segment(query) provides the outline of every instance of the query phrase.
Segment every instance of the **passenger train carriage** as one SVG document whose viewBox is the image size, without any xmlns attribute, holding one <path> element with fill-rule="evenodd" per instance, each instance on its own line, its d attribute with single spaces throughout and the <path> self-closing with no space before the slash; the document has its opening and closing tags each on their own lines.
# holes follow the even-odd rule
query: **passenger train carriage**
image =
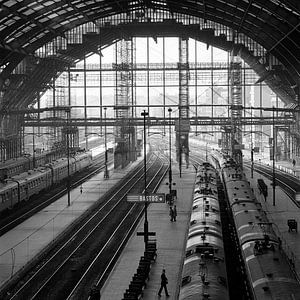
<svg viewBox="0 0 300 300">
<path fill-rule="evenodd" d="M 10 159 L 4 162 L 0 162 L 0 181 L 3 181 L 8 178 L 28 171 L 38 167 L 43 166 L 48 163 L 64 155 L 64 151 L 53 151 L 55 150 L 44 153 L 36 154 L 34 156 L 26 155 L 14 159 Z"/>
<path fill-rule="evenodd" d="M 241 249 L 246 267 L 248 277 L 253 294 L 253 298 L 258 300 L 271 299 L 300 299 L 300 285 L 292 266 L 286 255 L 281 247 L 281 241 L 276 235 L 274 231 L 273 224 L 268 221 L 266 214 L 263 210 L 261 204 L 257 201 L 248 181 L 241 167 L 232 160 L 224 159 L 220 165 L 225 186 L 233 216 Z"/>
<path fill-rule="evenodd" d="M 64 179 L 68 176 L 68 172 L 71 175 L 85 168 L 91 164 L 92 158 L 90 152 L 84 152 L 75 155 L 74 157 L 70 157 L 69 162 L 67 158 L 61 158 L 45 166 L 30 170 L 6 179 L 4 183 L 0 183 L 0 211 L 10 208 L 21 201 L 28 200 L 32 195 L 37 194 L 43 190 L 48 188 Z"/>
<path fill-rule="evenodd" d="M 180 300 L 187 299 L 207 299 L 224 300 L 229 299 L 224 253 L 222 231 L 218 198 L 216 171 L 211 165 L 205 163 L 198 168 L 197 175 L 197 179 L 194 192 L 194 197 L 190 224 L 189 229 L 182 277 L 182 281 L 179 298 Z"/>
</svg>

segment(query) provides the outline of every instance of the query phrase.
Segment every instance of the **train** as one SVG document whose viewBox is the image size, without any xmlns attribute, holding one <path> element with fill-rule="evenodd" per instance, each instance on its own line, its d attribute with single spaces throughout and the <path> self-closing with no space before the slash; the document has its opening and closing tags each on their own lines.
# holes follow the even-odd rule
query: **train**
<svg viewBox="0 0 300 300">
<path fill-rule="evenodd" d="M 33 157 L 33 155 L 27 154 L 17 158 L 7 160 L 3 162 L 0 162 L 0 182 L 4 182 L 6 179 L 33 169 L 44 166 L 49 163 L 65 156 L 66 156 L 66 149 L 61 148 L 54 150 L 47 151 L 40 153 L 35 153 Z M 93 158 L 104 152 L 105 144 L 99 144 L 99 139 L 93 139 L 91 143 L 95 146 L 88 150 L 92 152 Z M 107 142 L 107 149 L 108 153 L 113 153 L 116 145 L 113 141 Z M 72 154 L 79 152 L 85 152 L 84 148 L 75 147 L 77 148 L 70 148 Z"/>
<path fill-rule="evenodd" d="M 196 299 L 204 299 L 225 300 L 230 299 L 228 289 L 227 278 L 221 220 L 217 186 L 217 173 L 210 163 L 204 163 L 197 168 L 197 175 L 194 192 L 192 210 L 185 252 L 181 284 L 179 296 L 179 300 Z"/>
<path fill-rule="evenodd" d="M 7 209 L 12 209 L 14 206 L 22 201 L 27 201 L 32 195 L 37 194 L 44 190 L 61 181 L 68 176 L 80 171 L 90 165 L 92 161 L 92 155 L 90 151 L 85 152 L 80 152 L 69 158 L 60 158 L 45 165 L 11 177 L 8 177 L 0 183 L 0 212 L 1 212 Z"/>
<path fill-rule="evenodd" d="M 5 161 L 0 163 L 0 182 L 8 178 L 18 174 L 26 172 L 37 167 L 41 167 L 50 162 L 64 156 L 66 151 L 60 150 L 52 150 L 47 152 L 41 153 L 37 153 L 33 156 L 28 154 L 23 156 Z"/>
<path fill-rule="evenodd" d="M 237 164 L 234 160 L 227 155 L 220 152 L 212 152 L 209 160 L 215 167 L 219 167 L 227 195 L 228 200 L 232 213 L 239 243 L 246 269 L 247 275 L 253 298 L 258 300 L 275 299 L 300 299 L 300 284 L 292 262 L 283 251 L 281 239 L 276 235 L 274 225 L 269 221 L 265 212 L 263 211 L 261 203 L 258 202 L 241 166 Z"/>
</svg>

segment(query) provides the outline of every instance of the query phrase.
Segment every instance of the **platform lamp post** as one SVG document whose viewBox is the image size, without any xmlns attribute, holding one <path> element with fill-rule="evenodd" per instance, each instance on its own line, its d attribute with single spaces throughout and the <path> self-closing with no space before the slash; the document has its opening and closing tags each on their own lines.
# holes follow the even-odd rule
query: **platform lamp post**
<svg viewBox="0 0 300 300">
<path fill-rule="evenodd" d="M 68 171 L 67 184 L 67 192 L 68 206 L 70 206 L 70 171 L 70 147 L 69 143 L 70 125 L 70 109 L 68 109 L 67 111 L 66 109 L 67 117 L 67 129 L 66 133 L 67 153 L 67 167 Z"/>
<path fill-rule="evenodd" d="M 168 109 L 169 115 L 169 165 L 170 163 L 169 170 L 169 196 L 171 199 L 172 191 L 172 162 L 171 145 L 171 116 L 172 108 L 170 108 Z"/>
<path fill-rule="evenodd" d="M 254 168 L 254 157 L 253 140 L 253 129 L 252 112 L 252 106 L 251 108 L 251 116 L 250 114 L 251 120 L 250 132 L 251 148 L 251 178 L 253 178 Z"/>
<path fill-rule="evenodd" d="M 275 107 L 273 106 L 272 124 L 273 130 L 273 151 L 272 156 L 273 160 L 272 169 L 272 180 L 273 198 L 273 206 L 275 206 L 275 189 L 276 185 L 275 170 L 275 139 Z"/>
<path fill-rule="evenodd" d="M 34 125 L 32 128 L 33 132 L 32 143 L 33 143 L 33 147 L 32 152 L 33 150 L 33 157 L 32 155 L 33 161 L 33 168 L 34 170 L 36 166 L 36 162 L 35 151 L 36 153 L 35 146 L 35 136 Z"/>
<path fill-rule="evenodd" d="M 147 215 L 147 184 L 146 171 L 147 173 L 146 166 L 146 116 L 148 116 L 150 114 L 144 110 L 141 114 L 144 118 L 144 189 L 145 203 L 145 207 L 144 211 L 145 215 L 144 226 L 144 237 L 145 247 L 147 246 L 148 242 L 149 235 L 149 231 Z"/>
<path fill-rule="evenodd" d="M 105 106 L 104 109 L 104 120 L 105 118 L 104 134 L 105 150 L 105 165 L 104 178 L 109 178 L 108 165 L 107 167 L 108 162 L 107 145 L 107 140 L 106 123 L 106 112 L 107 108 Z"/>
<path fill-rule="evenodd" d="M 178 117 L 179 121 L 178 119 L 179 127 L 179 135 L 178 139 L 179 151 L 179 175 L 180 179 L 182 176 L 182 154 L 181 137 L 181 110 L 179 105 Z"/>
</svg>

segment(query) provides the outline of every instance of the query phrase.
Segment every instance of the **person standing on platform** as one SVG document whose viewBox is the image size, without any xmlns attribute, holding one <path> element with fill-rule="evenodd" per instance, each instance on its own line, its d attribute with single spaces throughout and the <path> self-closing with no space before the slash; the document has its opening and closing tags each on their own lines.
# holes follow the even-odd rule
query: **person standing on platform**
<svg viewBox="0 0 300 300">
<path fill-rule="evenodd" d="M 162 270 L 161 279 L 161 284 L 158 294 L 158 296 L 161 296 L 162 289 L 166 290 L 165 291 L 166 296 L 169 297 L 168 291 L 167 288 L 168 280 L 165 273 L 165 269 Z"/>
<path fill-rule="evenodd" d="M 176 221 L 177 213 L 176 204 L 173 209 L 173 221 L 177 222 Z"/>
<path fill-rule="evenodd" d="M 174 214 L 173 208 L 171 206 L 170 208 L 169 214 L 170 216 L 170 221 L 173 222 Z"/>
</svg>

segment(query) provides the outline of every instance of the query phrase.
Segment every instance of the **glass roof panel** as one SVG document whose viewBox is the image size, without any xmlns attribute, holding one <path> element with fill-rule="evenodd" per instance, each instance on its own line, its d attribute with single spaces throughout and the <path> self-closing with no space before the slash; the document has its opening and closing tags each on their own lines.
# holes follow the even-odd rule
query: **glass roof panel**
<svg viewBox="0 0 300 300">
<path fill-rule="evenodd" d="M 10 37 L 12 38 L 7 39 L 5 42 L 9 44 L 10 43 L 14 40 L 14 37 Z"/>
<path fill-rule="evenodd" d="M 58 17 L 58 14 L 57 13 L 53 13 L 49 15 L 48 14 L 48 18 L 53 19 L 51 18 Z"/>
<path fill-rule="evenodd" d="M 78 8 L 80 8 L 85 6 L 87 4 L 83 3 L 80 3 L 75 6 Z"/>
<path fill-rule="evenodd" d="M 11 18 L 8 18 L 7 21 L 6 21 L 3 23 L 7 26 L 9 26 L 15 23 L 15 20 Z"/>
<path fill-rule="evenodd" d="M 38 11 L 41 9 L 45 8 L 44 7 L 44 6 L 40 4 L 34 7 L 32 7 L 33 10 Z"/>
<path fill-rule="evenodd" d="M 22 13 L 27 16 L 35 12 L 34 10 L 29 8 L 30 9 L 27 9 L 23 12 Z"/>
<path fill-rule="evenodd" d="M 12 38 L 17 38 L 23 34 L 21 31 L 20 31 L 16 33 Z M 10 37 L 10 39 L 11 39 L 11 38 Z"/>
<path fill-rule="evenodd" d="M 58 1 L 47 1 L 43 3 L 45 6 L 49 6 L 57 2 L 60 2 Z"/>
<path fill-rule="evenodd" d="M 16 4 L 18 2 L 14 0 L 10 0 L 8 1 L 4 1 L 4 5 L 8 7 L 10 7 Z"/>
<path fill-rule="evenodd" d="M 30 44 L 31 43 L 27 42 L 22 46 L 25 47 L 26 47 L 30 45 Z"/>
<path fill-rule="evenodd" d="M 51 27 L 54 29 L 56 29 L 60 27 L 62 25 L 60 24 L 56 24 Z"/>
<path fill-rule="evenodd" d="M 61 25 L 65 25 L 69 23 L 71 20 L 66 20 L 62 22 L 61 21 Z"/>
<path fill-rule="evenodd" d="M 43 16 L 41 19 L 37 19 L 39 20 L 39 22 L 43 23 L 49 21 L 50 20 L 47 16 Z"/>
<path fill-rule="evenodd" d="M 25 33 L 29 31 L 37 25 L 29 24 L 27 26 L 23 26 L 25 27 L 21 30 L 24 34 Z"/>
</svg>

